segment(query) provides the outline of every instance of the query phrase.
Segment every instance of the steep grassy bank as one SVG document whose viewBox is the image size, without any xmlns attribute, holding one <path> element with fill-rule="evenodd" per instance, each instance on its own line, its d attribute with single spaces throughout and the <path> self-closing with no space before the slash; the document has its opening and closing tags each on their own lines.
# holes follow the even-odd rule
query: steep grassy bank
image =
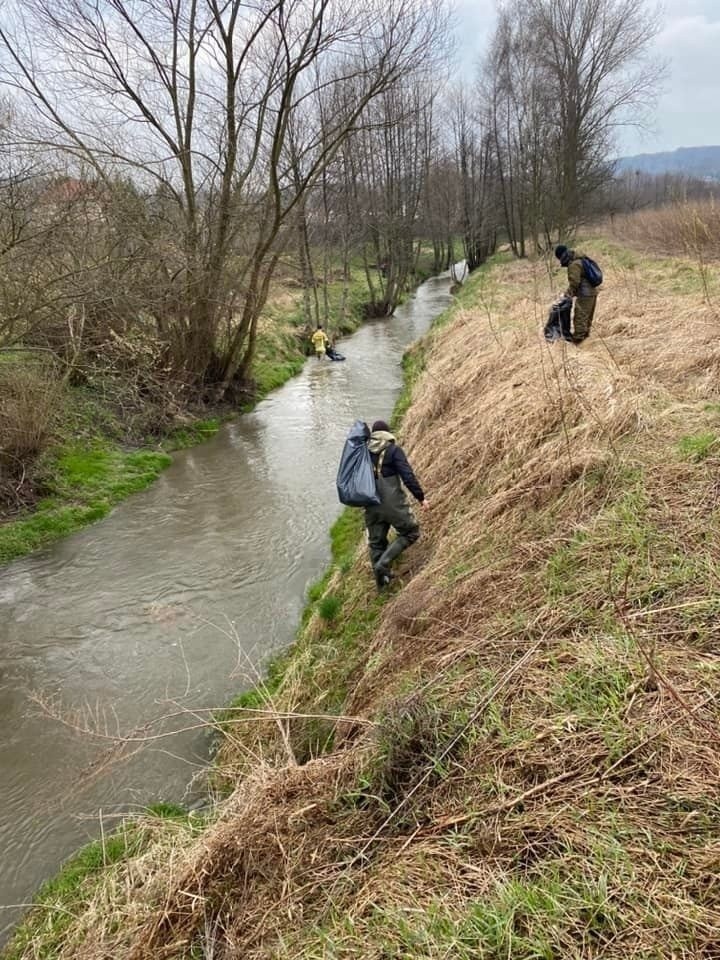
<svg viewBox="0 0 720 960">
<path fill-rule="evenodd" d="M 0 459 L 0 566 L 104 517 L 112 507 L 131 493 L 147 487 L 171 461 L 170 452 L 202 442 L 213 435 L 225 419 L 236 414 L 237 409 L 199 404 L 188 406 L 143 389 L 122 375 L 90 377 L 81 387 L 61 386 L 50 378 L 30 376 L 37 365 L 37 354 L 0 353 L 0 400 L 2 393 L 4 372 L 13 371 L 13 385 L 24 389 L 18 398 L 11 397 L 9 412 L 19 420 L 15 403 L 24 403 L 29 412 L 18 428 L 28 434 L 25 446 L 32 450 L 33 431 L 43 430 L 43 454 L 7 483 L 8 490 L 3 489 L 3 464 Z M 302 306 L 302 290 L 288 278 L 274 285 L 260 328 L 252 371 L 253 390 L 242 409 L 248 409 L 301 370 L 308 352 L 308 337 Z M 326 294 L 335 321 L 327 327 L 333 335 L 342 336 L 353 332 L 362 323 L 367 292 L 361 268 L 356 268 L 347 296 L 345 312 L 341 320 L 342 283 L 333 281 Z M 426 276 L 430 261 L 427 252 L 420 265 L 418 280 Z M 0 457 L 3 437 L 3 406 L 0 402 Z M 35 422 L 28 422 L 32 410 L 36 410 Z"/>
<path fill-rule="evenodd" d="M 422 516 L 424 537 L 406 556 L 397 587 L 377 598 L 367 567 L 357 514 L 346 514 L 335 529 L 335 567 L 317 590 L 299 638 L 279 673 L 229 720 L 220 762 L 234 789 L 199 836 L 182 826 L 93 874 L 68 907 L 61 901 L 32 915 L 8 956 L 15 958 L 327 958 L 514 958 L 712 958 L 720 954 L 720 899 L 714 877 L 720 864 L 718 510 L 717 466 L 720 449 L 720 353 L 716 314 L 690 264 L 640 260 L 607 243 L 601 261 L 607 277 L 592 337 L 579 348 L 541 340 L 547 302 L 563 280 L 540 265 L 505 263 L 470 280 L 452 314 L 406 361 L 415 383 L 400 434 L 434 506 Z M 64 909 L 72 914 L 60 937 L 47 931 Z"/>
</svg>

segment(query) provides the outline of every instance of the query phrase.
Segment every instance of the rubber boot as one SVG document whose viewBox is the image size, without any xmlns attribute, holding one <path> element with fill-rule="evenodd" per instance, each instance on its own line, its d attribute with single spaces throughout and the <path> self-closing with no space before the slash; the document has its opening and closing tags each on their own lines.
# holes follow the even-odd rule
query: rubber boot
<svg viewBox="0 0 720 960">
<path fill-rule="evenodd" d="M 389 584 L 393 577 L 390 567 L 394 559 L 405 549 L 408 544 L 401 542 L 403 538 L 397 537 L 388 547 L 374 566 L 374 571 L 377 585 L 380 591 Z"/>
<path fill-rule="evenodd" d="M 389 569 L 385 568 L 378 564 L 374 569 L 375 581 L 379 593 L 386 588 L 391 582 L 394 576 Z"/>
<path fill-rule="evenodd" d="M 380 558 L 376 565 L 376 569 L 380 568 L 384 571 L 389 572 L 392 563 L 413 541 L 403 535 L 398 535 L 387 548 Z"/>
<path fill-rule="evenodd" d="M 379 585 L 381 577 L 384 581 L 383 586 L 387 586 L 393 576 L 390 567 L 394 560 L 406 549 L 419 538 L 419 530 L 415 529 L 406 534 L 400 534 L 393 540 L 375 565 L 374 570 Z"/>
</svg>

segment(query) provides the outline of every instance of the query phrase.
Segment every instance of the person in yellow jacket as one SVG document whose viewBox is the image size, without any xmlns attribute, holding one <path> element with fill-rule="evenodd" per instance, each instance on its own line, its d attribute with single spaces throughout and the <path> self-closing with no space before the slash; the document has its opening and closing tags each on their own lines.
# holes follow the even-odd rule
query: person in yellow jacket
<svg viewBox="0 0 720 960">
<path fill-rule="evenodd" d="M 316 353 L 317 358 L 320 359 L 325 355 L 327 346 L 329 342 L 329 338 L 322 328 L 322 325 L 318 325 L 317 329 L 312 335 L 311 340 Z"/>
</svg>

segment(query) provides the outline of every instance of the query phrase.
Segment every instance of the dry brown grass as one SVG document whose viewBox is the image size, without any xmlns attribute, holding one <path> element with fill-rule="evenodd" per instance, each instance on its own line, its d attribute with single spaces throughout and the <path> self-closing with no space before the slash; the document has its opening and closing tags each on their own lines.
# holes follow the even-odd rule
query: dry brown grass
<svg viewBox="0 0 720 960">
<path fill-rule="evenodd" d="M 629 242 L 646 252 L 663 255 L 672 255 L 688 257 L 695 259 L 699 257 L 707 261 L 720 259 L 720 205 L 711 199 L 703 201 L 677 203 L 654 209 L 645 210 L 614 218 L 612 227 L 614 235 L 624 242 Z"/>
<path fill-rule="evenodd" d="M 417 391 L 403 434 L 435 505 L 426 523 L 428 560 L 398 599 L 397 606 L 412 605 L 415 591 L 422 593 L 426 617 L 448 622 L 448 633 L 456 633 L 455 605 L 467 602 L 477 611 L 501 610 L 508 600 L 516 607 L 519 597 L 512 589 L 514 576 L 524 581 L 528 565 L 549 554 L 572 533 L 598 521 L 598 513 L 616 490 L 615 476 L 637 465 L 647 472 L 646 491 L 655 508 L 680 526 L 693 524 L 697 489 L 687 496 L 694 481 L 706 485 L 713 475 L 707 462 L 701 470 L 674 455 L 673 446 L 684 434 L 699 431 L 709 415 L 704 409 L 720 398 L 720 342 L 713 310 L 699 303 L 696 295 L 670 297 L 648 285 L 639 296 L 631 280 L 617 282 L 612 272 L 599 301 L 598 318 L 592 337 L 579 348 L 558 343 L 547 347 L 539 336 L 543 298 L 517 301 L 512 292 L 538 283 L 536 272 L 527 263 L 504 267 L 503 289 L 495 294 L 494 313 L 503 318 L 504 328 L 492 336 L 474 309 L 458 311 L 452 330 L 438 332 L 427 370 Z M 494 568 L 500 547 L 515 571 L 489 578 L 484 545 L 492 549 Z M 472 569 L 461 572 L 448 590 L 447 574 L 467 561 Z M 453 384 L 450 398 L 438 385 Z M 710 411 L 710 420 L 717 425 L 717 413 Z M 457 363 L 460 348 L 466 359 Z M 715 502 L 712 487 L 706 494 Z"/>
<path fill-rule="evenodd" d="M 605 253 L 606 280 L 591 338 L 580 347 L 543 342 L 546 303 L 561 282 L 541 265 L 507 263 L 466 290 L 451 322 L 432 333 L 427 361 L 401 434 L 433 503 L 422 517 L 424 538 L 407 556 L 401 588 L 378 607 L 378 626 L 352 657 L 343 659 L 343 629 L 375 604 L 362 547 L 352 570 L 327 588 L 342 592 L 344 623 L 310 622 L 275 700 L 283 710 L 322 710 L 334 686 L 345 690 L 343 714 L 375 718 L 377 728 L 342 727 L 332 754 L 295 766 L 273 749 L 220 808 L 218 821 L 172 856 L 162 842 L 144 856 L 141 882 L 132 863 L 116 868 L 111 894 L 100 885 L 57 958 L 212 959 L 449 958 L 712 958 L 720 956 L 720 891 L 714 878 L 720 865 L 720 711 L 717 704 L 720 634 L 717 616 L 720 398 L 720 342 L 713 310 L 695 290 L 675 293 L 657 263 L 642 277 Z"/>
<path fill-rule="evenodd" d="M 21 365 L 8 362 L 0 364 L 0 456 L 14 462 L 28 462 L 42 451 L 48 439 L 61 385 L 50 367 L 40 363 Z"/>
<path fill-rule="evenodd" d="M 10 509 L 23 502 L 30 486 L 29 479 L 33 463 L 49 442 L 61 391 L 61 385 L 52 367 L 42 361 L 15 363 L 11 354 L 0 355 L 0 506 L 7 505 Z"/>
</svg>

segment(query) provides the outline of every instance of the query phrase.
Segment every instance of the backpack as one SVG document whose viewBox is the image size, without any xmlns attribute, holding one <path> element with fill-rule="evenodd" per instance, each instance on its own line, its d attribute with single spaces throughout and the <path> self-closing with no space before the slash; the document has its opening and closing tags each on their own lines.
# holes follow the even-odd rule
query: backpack
<svg viewBox="0 0 720 960">
<path fill-rule="evenodd" d="M 596 287 L 602 284 L 603 280 L 603 276 L 602 271 L 598 264 L 591 258 L 587 257 L 582 257 L 582 263 L 584 276 L 587 281 L 592 287 Z"/>
<path fill-rule="evenodd" d="M 348 506 L 363 507 L 378 505 L 381 501 L 377 492 L 375 475 L 368 445 L 370 430 L 365 422 L 358 420 L 351 427 L 344 445 L 338 470 L 336 485 L 340 502 Z"/>
</svg>

